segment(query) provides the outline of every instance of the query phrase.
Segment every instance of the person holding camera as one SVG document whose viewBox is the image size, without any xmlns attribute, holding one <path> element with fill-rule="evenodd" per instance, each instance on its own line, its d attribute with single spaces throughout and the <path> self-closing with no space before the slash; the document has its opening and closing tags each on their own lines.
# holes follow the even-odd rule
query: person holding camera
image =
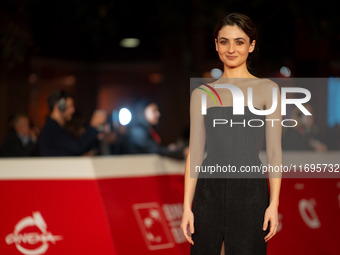
<svg viewBox="0 0 340 255">
<path fill-rule="evenodd" d="M 67 91 L 54 91 L 49 95 L 47 102 L 50 113 L 46 120 L 46 122 L 40 134 L 39 143 L 40 152 L 41 156 L 74 156 L 89 155 L 88 152 L 91 151 L 93 145 L 99 133 L 98 128 L 106 122 L 106 113 L 99 110 L 95 111 L 91 118 L 90 125 L 84 129 L 80 136 L 74 136 L 65 128 L 66 124 L 71 121 L 75 112 L 74 99 Z"/>
</svg>

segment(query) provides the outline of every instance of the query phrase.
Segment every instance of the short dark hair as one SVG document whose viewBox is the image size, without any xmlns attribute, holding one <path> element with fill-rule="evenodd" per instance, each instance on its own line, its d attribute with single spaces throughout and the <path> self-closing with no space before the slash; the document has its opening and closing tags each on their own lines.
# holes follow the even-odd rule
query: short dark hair
<svg viewBox="0 0 340 255">
<path fill-rule="evenodd" d="M 49 96 L 47 100 L 47 104 L 50 112 L 52 112 L 55 104 L 61 99 L 64 98 L 64 99 L 69 98 L 73 98 L 73 96 L 68 92 L 64 90 L 54 90 Z"/>
<path fill-rule="evenodd" d="M 213 36 L 215 40 L 216 38 L 217 40 L 219 31 L 225 26 L 229 25 L 232 26 L 236 25 L 237 26 L 250 38 L 250 42 L 251 44 L 253 40 L 257 41 L 258 35 L 255 23 L 250 19 L 247 15 L 236 12 L 234 12 L 228 14 L 218 21 L 213 31 Z M 251 60 L 249 55 L 247 61 L 247 66 L 249 66 Z"/>
<path fill-rule="evenodd" d="M 29 119 L 28 113 L 27 115 L 25 112 L 17 112 L 13 114 L 9 117 L 9 123 L 12 128 L 19 120 L 19 119 L 23 117 Z"/>
<path fill-rule="evenodd" d="M 19 112 L 15 114 L 14 115 L 12 119 L 13 124 L 14 123 L 16 123 L 20 120 L 19 119 L 23 117 L 29 119 L 28 115 L 22 112 Z"/>
</svg>

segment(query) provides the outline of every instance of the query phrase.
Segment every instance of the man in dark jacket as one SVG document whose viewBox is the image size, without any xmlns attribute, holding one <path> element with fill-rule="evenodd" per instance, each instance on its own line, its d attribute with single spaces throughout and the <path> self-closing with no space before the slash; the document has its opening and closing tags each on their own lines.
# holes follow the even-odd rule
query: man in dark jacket
<svg viewBox="0 0 340 255">
<path fill-rule="evenodd" d="M 89 151 L 90 151 L 97 137 L 98 133 L 97 128 L 103 124 L 106 120 L 106 114 L 102 111 L 95 111 L 90 122 L 90 126 L 85 129 L 79 137 L 76 137 L 70 133 L 65 128 L 65 124 L 71 120 L 75 111 L 74 102 L 72 96 L 65 91 L 55 91 L 48 97 L 48 106 L 51 114 L 47 117 L 46 122 L 40 134 L 39 140 L 40 154 L 43 156 L 78 156 L 83 155 Z"/>
</svg>

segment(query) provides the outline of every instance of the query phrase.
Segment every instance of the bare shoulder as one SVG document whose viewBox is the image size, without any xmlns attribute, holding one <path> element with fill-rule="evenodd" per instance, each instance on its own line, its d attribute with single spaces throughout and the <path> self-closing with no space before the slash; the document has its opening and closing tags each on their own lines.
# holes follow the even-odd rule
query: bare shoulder
<svg viewBox="0 0 340 255">
<path fill-rule="evenodd" d="M 273 92 L 273 88 L 275 88 L 277 89 L 277 93 L 279 93 L 280 87 L 279 89 L 279 85 L 275 82 L 269 79 L 261 79 L 260 86 L 261 94 L 265 95 L 265 97 L 271 99 L 272 97 Z"/>
<path fill-rule="evenodd" d="M 277 83 L 269 79 L 265 78 L 261 79 L 261 88 L 265 90 L 270 90 L 271 93 L 271 89 L 275 87 L 279 89 L 279 87 Z"/>
<path fill-rule="evenodd" d="M 203 85 L 201 85 L 199 86 L 194 89 L 193 88 L 192 95 L 192 96 L 196 96 L 200 95 L 204 93 L 205 86 Z"/>
<path fill-rule="evenodd" d="M 200 85 L 200 86 L 195 88 L 191 93 L 191 101 L 195 100 L 199 100 L 201 99 L 201 95 L 203 95 L 205 93 L 203 89 L 204 89 L 204 85 Z"/>
</svg>

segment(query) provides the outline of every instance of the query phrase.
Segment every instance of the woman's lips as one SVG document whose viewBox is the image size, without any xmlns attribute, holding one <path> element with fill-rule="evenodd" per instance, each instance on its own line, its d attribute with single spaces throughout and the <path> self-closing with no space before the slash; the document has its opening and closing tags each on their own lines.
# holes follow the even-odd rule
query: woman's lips
<svg viewBox="0 0 340 255">
<path fill-rule="evenodd" d="M 226 56 L 228 60 L 233 60 L 237 58 L 237 56 Z"/>
</svg>

